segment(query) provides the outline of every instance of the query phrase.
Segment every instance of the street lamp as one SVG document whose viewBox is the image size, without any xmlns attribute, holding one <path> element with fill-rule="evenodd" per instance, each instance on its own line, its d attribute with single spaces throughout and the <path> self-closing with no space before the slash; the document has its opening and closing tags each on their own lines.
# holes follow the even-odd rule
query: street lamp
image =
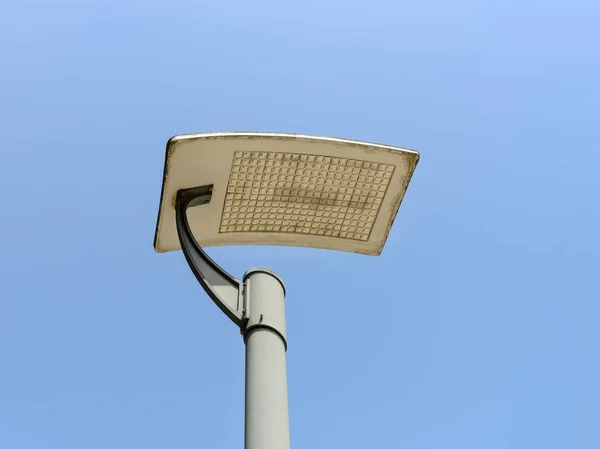
<svg viewBox="0 0 600 449">
<path fill-rule="evenodd" d="M 157 252 L 182 250 L 193 273 L 211 299 L 241 330 L 246 346 L 245 449 L 289 449 L 289 430 L 286 365 L 285 288 L 280 276 L 265 268 L 255 268 L 247 271 L 241 282 L 228 274 L 201 249 L 206 246 L 251 244 L 299 246 L 347 251 L 370 255 L 380 255 L 419 158 L 418 152 L 394 147 L 350 140 L 278 133 L 206 133 L 172 137 L 167 144 L 162 190 L 154 246 Z"/>
</svg>

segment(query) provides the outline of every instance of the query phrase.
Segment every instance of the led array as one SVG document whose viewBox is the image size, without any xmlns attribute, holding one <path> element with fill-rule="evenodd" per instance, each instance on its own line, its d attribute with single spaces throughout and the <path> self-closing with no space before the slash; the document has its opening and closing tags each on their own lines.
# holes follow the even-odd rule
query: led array
<svg viewBox="0 0 600 449">
<path fill-rule="evenodd" d="M 219 232 L 273 232 L 296 233 L 367 241 L 377 216 L 394 170 L 394 166 L 352 159 L 291 153 L 267 152 L 235 152 Z"/>
</svg>

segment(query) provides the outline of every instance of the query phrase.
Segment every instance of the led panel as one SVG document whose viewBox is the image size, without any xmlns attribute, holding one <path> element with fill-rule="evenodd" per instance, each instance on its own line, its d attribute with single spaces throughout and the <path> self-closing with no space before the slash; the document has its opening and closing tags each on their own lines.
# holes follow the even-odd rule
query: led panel
<svg viewBox="0 0 600 449">
<path fill-rule="evenodd" d="M 282 232 L 326 236 L 367 241 L 373 227 L 394 170 L 392 165 L 345 158 L 278 152 L 249 152 L 235 151 L 233 160 L 219 232 Z"/>
<path fill-rule="evenodd" d="M 174 201 L 177 190 L 213 184 L 213 196 L 211 203 L 188 209 L 189 222 L 200 246 L 254 244 L 306 246 L 341 250 L 376 255 L 381 252 L 390 228 L 418 160 L 418 153 L 410 150 L 362 142 L 300 135 L 256 133 L 213 133 L 174 137 L 168 142 L 162 196 L 154 248 L 160 252 L 180 249 L 175 228 Z"/>
</svg>

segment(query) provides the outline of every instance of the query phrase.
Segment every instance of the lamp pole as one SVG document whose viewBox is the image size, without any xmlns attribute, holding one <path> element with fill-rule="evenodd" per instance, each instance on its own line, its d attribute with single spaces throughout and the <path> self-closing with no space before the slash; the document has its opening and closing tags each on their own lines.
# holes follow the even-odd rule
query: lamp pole
<svg viewBox="0 0 600 449">
<path fill-rule="evenodd" d="M 181 247 L 190 268 L 208 295 L 227 316 L 239 327 L 246 345 L 245 388 L 245 449 L 290 449 L 286 362 L 286 351 L 285 288 L 282 280 L 273 272 L 265 268 L 255 268 L 248 271 L 241 282 L 230 275 L 208 256 L 197 243 L 191 231 L 187 217 L 188 208 L 208 204 L 212 196 L 212 185 L 178 191 L 176 206 L 176 224 Z"/>
<path fill-rule="evenodd" d="M 246 345 L 245 420 L 245 449 L 290 449 L 288 407 L 286 361 L 286 333 L 284 297 L 285 289 L 279 277 L 269 270 L 258 268 L 247 271 L 244 277 L 245 296 L 250 306 L 248 321 L 244 330 L 244 338 Z"/>
</svg>

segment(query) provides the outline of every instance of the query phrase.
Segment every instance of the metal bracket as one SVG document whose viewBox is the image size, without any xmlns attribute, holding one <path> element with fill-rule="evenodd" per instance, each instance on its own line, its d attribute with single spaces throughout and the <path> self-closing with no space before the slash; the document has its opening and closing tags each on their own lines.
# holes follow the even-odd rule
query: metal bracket
<svg viewBox="0 0 600 449">
<path fill-rule="evenodd" d="M 211 199 L 213 186 L 209 185 L 189 189 L 179 190 L 176 199 L 176 224 L 178 235 L 182 250 L 191 270 L 208 295 L 219 308 L 237 325 L 241 328 L 243 327 L 243 284 L 225 271 L 206 254 L 198 244 L 193 235 L 187 217 L 187 209 L 209 203 Z"/>
</svg>

